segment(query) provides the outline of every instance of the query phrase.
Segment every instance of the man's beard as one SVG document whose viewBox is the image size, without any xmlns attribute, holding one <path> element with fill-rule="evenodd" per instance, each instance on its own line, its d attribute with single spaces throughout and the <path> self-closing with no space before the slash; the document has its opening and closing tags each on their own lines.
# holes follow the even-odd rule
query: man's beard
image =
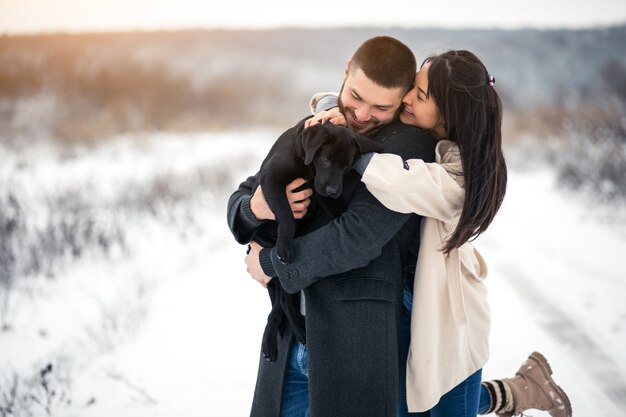
<svg viewBox="0 0 626 417">
<path fill-rule="evenodd" d="M 338 106 L 341 113 L 345 115 L 345 108 L 342 102 L 342 99 L 341 99 L 345 84 L 345 82 L 344 80 L 340 89 L 338 99 Z"/>
<path fill-rule="evenodd" d="M 350 122 L 356 119 L 356 116 L 352 110 L 346 108 L 343 103 L 341 99 L 345 84 L 345 81 L 340 90 L 338 100 L 338 106 L 340 111 L 344 116 L 346 120 L 347 127 L 352 130 L 363 135 L 382 124 L 375 119 L 367 122 L 366 123 L 365 127 L 357 127 Z"/>
</svg>

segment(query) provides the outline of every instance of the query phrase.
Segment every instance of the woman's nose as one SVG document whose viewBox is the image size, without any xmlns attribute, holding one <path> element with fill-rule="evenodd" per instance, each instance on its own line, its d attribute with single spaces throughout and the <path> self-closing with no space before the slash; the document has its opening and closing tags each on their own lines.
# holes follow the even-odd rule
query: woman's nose
<svg viewBox="0 0 626 417">
<path fill-rule="evenodd" d="M 405 95 L 402 100 L 402 103 L 406 105 L 411 106 L 412 100 L 413 95 L 415 88 L 413 88 L 406 94 Z"/>
</svg>

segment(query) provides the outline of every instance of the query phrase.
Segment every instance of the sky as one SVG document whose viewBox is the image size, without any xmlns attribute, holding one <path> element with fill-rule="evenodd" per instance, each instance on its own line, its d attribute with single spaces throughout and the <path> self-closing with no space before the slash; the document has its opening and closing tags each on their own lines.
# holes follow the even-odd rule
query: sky
<svg viewBox="0 0 626 417">
<path fill-rule="evenodd" d="M 500 0 L 442 0 L 434 1 L 400 0 L 383 2 L 384 8 L 373 0 L 360 2 L 319 0 L 307 2 L 288 0 L 130 0 L 5 0 L 0 0 L 0 34 L 68 31 L 72 32 L 91 31 L 171 29 L 186 28 L 239 28 L 366 26 L 432 27 L 457 28 L 582 28 L 626 24 L 626 3 L 622 0 L 576 0 L 565 3 L 559 1 L 531 0 L 508 2 Z"/>
</svg>

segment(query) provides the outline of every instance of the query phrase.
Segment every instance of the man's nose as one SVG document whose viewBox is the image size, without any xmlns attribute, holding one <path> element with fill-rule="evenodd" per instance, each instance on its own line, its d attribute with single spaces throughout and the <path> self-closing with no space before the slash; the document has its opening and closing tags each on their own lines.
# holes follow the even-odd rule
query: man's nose
<svg viewBox="0 0 626 417">
<path fill-rule="evenodd" d="M 362 106 L 364 107 L 360 107 L 355 110 L 355 115 L 358 121 L 361 122 L 365 122 L 370 120 L 371 118 L 371 114 L 368 107 Z"/>
</svg>

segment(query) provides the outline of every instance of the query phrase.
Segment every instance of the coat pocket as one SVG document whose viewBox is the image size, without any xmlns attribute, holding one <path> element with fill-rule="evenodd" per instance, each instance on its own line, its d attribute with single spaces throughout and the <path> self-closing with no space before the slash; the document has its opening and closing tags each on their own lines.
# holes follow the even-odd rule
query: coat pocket
<svg viewBox="0 0 626 417">
<path fill-rule="evenodd" d="M 335 300 L 371 300 L 394 301 L 394 289 L 392 283 L 383 279 L 371 278 L 350 278 L 337 281 L 335 289 Z"/>
<path fill-rule="evenodd" d="M 483 257 L 473 245 L 466 243 L 459 248 L 459 253 L 461 264 L 461 271 L 464 275 L 472 278 L 477 281 L 484 281 L 487 276 L 488 270 L 487 265 Z"/>
</svg>

